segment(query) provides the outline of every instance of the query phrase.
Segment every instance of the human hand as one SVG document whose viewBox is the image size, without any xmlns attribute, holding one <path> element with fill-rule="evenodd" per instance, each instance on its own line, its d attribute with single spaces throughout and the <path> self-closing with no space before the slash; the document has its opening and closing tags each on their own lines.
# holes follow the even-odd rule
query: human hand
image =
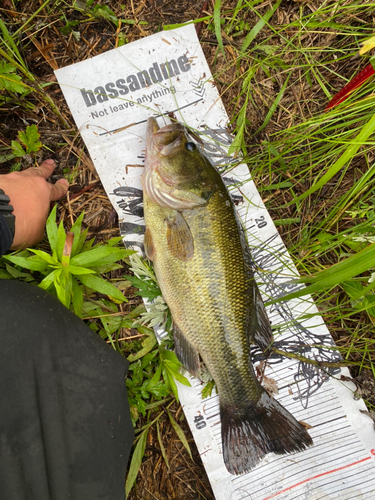
<svg viewBox="0 0 375 500">
<path fill-rule="evenodd" d="M 56 166 L 54 160 L 48 159 L 39 166 L 29 168 L 21 172 L 14 172 L 0 176 L 0 187 L 10 199 L 10 204 L 14 209 L 13 213 L 16 217 L 15 224 L 15 233 L 13 243 L 11 249 L 14 250 L 34 245 L 43 239 L 46 220 L 48 216 L 51 201 L 57 200 L 66 195 L 70 184 L 64 179 L 58 180 L 54 185 L 47 182 L 47 180 L 52 174 Z"/>
</svg>

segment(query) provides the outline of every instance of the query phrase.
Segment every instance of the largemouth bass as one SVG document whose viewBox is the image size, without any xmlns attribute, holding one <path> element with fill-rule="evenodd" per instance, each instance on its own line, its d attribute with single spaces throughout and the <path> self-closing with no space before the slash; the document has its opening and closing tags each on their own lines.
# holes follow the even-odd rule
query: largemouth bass
<svg viewBox="0 0 375 500">
<path fill-rule="evenodd" d="M 188 129 L 178 122 L 160 128 L 154 118 L 148 118 L 147 129 L 145 170 L 142 177 L 146 226 L 145 241 L 145 253 L 152 261 L 163 296 L 171 311 L 176 355 L 187 370 L 194 375 L 198 375 L 202 359 L 214 379 L 219 395 L 224 463 L 231 474 L 240 474 L 250 471 L 269 452 L 281 454 L 302 450 L 313 443 L 306 430 L 288 411 L 269 395 L 257 380 L 250 358 L 250 343 L 256 343 L 265 351 L 272 341 L 271 327 L 259 292 L 253 277 L 251 258 L 242 229 L 237 219 L 234 206 L 220 175 L 189 137 Z"/>
</svg>

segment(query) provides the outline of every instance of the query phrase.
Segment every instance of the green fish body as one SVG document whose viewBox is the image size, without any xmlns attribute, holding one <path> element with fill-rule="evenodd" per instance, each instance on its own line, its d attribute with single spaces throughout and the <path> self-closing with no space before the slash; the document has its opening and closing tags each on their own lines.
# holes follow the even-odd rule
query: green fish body
<svg viewBox="0 0 375 500">
<path fill-rule="evenodd" d="M 249 472 L 269 451 L 280 454 L 302 450 L 313 443 L 311 438 L 302 425 L 284 408 L 266 392 L 257 380 L 250 358 L 250 343 L 256 343 L 265 351 L 272 341 L 271 328 L 251 268 L 251 258 L 233 204 L 220 175 L 189 139 L 186 128 L 178 122 L 159 129 L 155 118 L 148 119 L 145 173 L 142 180 L 144 189 L 144 210 L 146 223 L 145 246 L 146 254 L 153 262 L 155 271 L 164 299 L 170 308 L 174 324 L 175 351 L 180 361 L 191 374 L 197 376 L 202 358 L 213 378 L 219 393 L 224 463 L 231 474 Z"/>
</svg>

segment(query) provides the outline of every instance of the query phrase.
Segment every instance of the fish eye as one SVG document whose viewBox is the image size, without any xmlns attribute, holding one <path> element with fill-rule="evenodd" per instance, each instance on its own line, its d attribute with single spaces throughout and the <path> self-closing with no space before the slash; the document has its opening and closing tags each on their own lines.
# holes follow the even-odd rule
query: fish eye
<svg viewBox="0 0 375 500">
<path fill-rule="evenodd" d="M 185 148 L 190 151 L 194 151 L 196 148 L 196 144 L 192 142 L 188 142 L 185 144 Z"/>
</svg>

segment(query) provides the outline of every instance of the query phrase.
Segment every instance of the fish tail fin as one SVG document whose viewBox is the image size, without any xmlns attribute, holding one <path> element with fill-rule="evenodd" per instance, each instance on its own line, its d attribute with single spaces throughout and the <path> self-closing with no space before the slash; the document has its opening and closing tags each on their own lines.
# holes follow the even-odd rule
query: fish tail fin
<svg viewBox="0 0 375 500">
<path fill-rule="evenodd" d="M 303 426 L 281 405 L 264 391 L 256 404 L 250 401 L 243 407 L 237 407 L 233 405 L 220 404 L 220 409 L 222 428 L 222 438 L 224 461 L 228 471 L 232 474 L 240 474 L 248 472 L 257 465 L 262 458 L 268 453 L 285 454 L 304 450 L 312 444 L 312 439 Z"/>
</svg>

